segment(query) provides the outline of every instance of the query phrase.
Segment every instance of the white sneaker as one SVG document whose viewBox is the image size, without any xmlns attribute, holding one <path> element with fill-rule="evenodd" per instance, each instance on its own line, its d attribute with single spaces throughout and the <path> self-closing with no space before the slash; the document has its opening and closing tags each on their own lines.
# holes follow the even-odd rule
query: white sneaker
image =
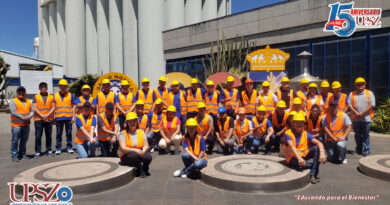
<svg viewBox="0 0 390 205">
<path fill-rule="evenodd" d="M 150 153 L 153 153 L 154 152 L 154 148 L 153 146 L 150 150 Z"/>
<path fill-rule="evenodd" d="M 178 169 L 180 170 L 176 170 L 173 174 L 174 177 L 180 177 L 182 173 L 182 169 Z"/>
<path fill-rule="evenodd" d="M 182 178 L 187 178 L 187 175 L 186 174 L 182 174 L 181 177 Z"/>
<path fill-rule="evenodd" d="M 342 163 L 345 164 L 347 164 L 347 159 L 344 159 Z"/>
</svg>

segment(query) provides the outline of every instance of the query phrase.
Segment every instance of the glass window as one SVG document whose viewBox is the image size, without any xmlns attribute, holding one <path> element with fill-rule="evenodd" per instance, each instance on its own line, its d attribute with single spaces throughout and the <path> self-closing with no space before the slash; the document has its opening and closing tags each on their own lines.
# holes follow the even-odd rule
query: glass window
<svg viewBox="0 0 390 205">
<path fill-rule="evenodd" d="M 314 43 L 313 46 L 313 50 L 312 55 L 313 53 L 312 59 L 313 63 L 312 64 L 313 68 L 312 69 L 313 72 L 312 75 L 321 78 L 319 79 L 323 79 L 324 77 L 324 43 L 322 42 L 318 43 Z"/>
<path fill-rule="evenodd" d="M 330 82 L 337 80 L 337 41 L 333 41 L 329 42 L 326 42 L 325 47 L 325 54 L 324 58 L 325 64 L 325 69 L 324 78 L 328 80 Z"/>
<path fill-rule="evenodd" d="M 387 35 L 373 36 L 372 35 L 371 42 L 371 89 L 377 97 L 382 96 L 387 96 L 388 74 L 388 67 L 389 63 L 388 54 L 388 35 Z"/>
<path fill-rule="evenodd" d="M 365 40 L 362 36 L 361 38 L 353 38 L 352 41 L 352 48 L 351 46 L 352 52 L 352 57 L 351 61 L 352 67 L 352 72 L 351 74 L 352 82 L 358 77 L 364 77 L 365 75 L 364 69 L 365 65 Z M 351 86 L 353 86 L 353 82 L 352 84 L 351 82 Z"/>
<path fill-rule="evenodd" d="M 350 48 L 350 39 L 346 39 L 344 40 L 340 40 L 338 43 L 338 80 L 342 85 L 342 92 L 349 93 L 350 89 Z"/>
</svg>

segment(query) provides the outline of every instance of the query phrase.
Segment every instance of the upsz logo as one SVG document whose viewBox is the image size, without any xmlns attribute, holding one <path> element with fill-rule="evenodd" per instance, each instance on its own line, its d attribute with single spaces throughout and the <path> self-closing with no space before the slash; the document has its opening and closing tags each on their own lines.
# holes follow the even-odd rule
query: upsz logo
<svg viewBox="0 0 390 205">
<path fill-rule="evenodd" d="M 355 32 L 356 28 L 381 28 L 381 21 L 382 8 L 353 8 L 354 2 L 346 3 L 342 4 L 339 2 L 336 3 L 328 5 L 331 8 L 329 16 L 328 21 L 325 25 L 323 31 L 328 32 L 332 32 L 340 37 L 346 37 L 351 36 Z"/>
<path fill-rule="evenodd" d="M 69 187 L 65 186 L 61 186 L 61 183 L 21 183 L 20 185 L 14 182 L 8 183 L 10 191 L 10 201 L 11 199 L 10 205 L 19 205 L 23 204 L 36 205 L 73 205 L 70 201 L 72 199 L 73 193 Z M 21 193 L 21 197 L 17 198 L 16 194 L 16 190 Z"/>
</svg>

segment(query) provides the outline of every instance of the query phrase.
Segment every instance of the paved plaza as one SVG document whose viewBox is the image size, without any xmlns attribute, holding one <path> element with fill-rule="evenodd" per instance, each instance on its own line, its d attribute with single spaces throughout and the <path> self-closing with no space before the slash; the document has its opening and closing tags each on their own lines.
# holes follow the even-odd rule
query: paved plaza
<svg viewBox="0 0 390 205">
<path fill-rule="evenodd" d="M 128 184 L 108 191 L 96 193 L 75 195 L 72 200 L 72 204 L 216 204 L 307 204 L 311 203 L 320 204 L 388 204 L 390 200 L 390 182 L 366 176 L 358 171 L 360 155 L 348 154 L 348 165 L 336 165 L 328 163 L 320 167 L 321 183 L 314 185 L 309 184 L 298 190 L 280 193 L 244 193 L 227 191 L 209 186 L 198 180 L 175 178 L 171 174 L 183 166 L 180 156 L 160 155 L 153 153 L 153 160 L 151 164 L 151 176 L 145 179 L 136 178 Z M 39 159 L 24 160 L 17 163 L 11 162 L 9 151 L 11 136 L 9 114 L 0 114 L 0 136 L 3 141 L 0 146 L 1 153 L 0 158 L 0 184 L 0 204 L 9 204 L 9 188 L 6 183 L 13 181 L 14 177 L 20 173 L 31 168 L 48 163 L 64 160 L 75 159 L 77 154 L 64 153 L 58 156 L 52 157 L 45 156 Z M 373 134 L 371 140 L 373 155 L 390 153 L 390 136 Z M 27 147 L 27 153 L 32 156 L 34 152 L 34 127 L 31 125 L 30 136 Z M 371 201 L 361 200 L 348 200 L 361 196 L 370 196 L 376 199 Z M 350 135 L 348 150 L 352 151 L 355 146 L 354 139 Z M 303 201 L 298 199 L 306 199 L 313 196 L 324 199 L 320 201 Z M 218 157 L 222 155 L 214 154 L 208 158 Z M 347 196 L 347 200 L 340 200 L 342 196 Z M 53 145 L 56 140 L 53 133 Z"/>
</svg>

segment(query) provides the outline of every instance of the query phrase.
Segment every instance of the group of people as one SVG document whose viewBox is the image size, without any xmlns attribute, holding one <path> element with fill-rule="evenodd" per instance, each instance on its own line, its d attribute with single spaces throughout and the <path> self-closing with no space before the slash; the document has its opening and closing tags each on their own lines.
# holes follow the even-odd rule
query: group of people
<svg viewBox="0 0 390 205">
<path fill-rule="evenodd" d="M 68 153 L 73 153 L 72 140 L 72 123 L 76 124 L 77 130 L 75 144 L 79 158 L 95 157 L 95 147 L 100 146 L 101 156 L 105 157 L 109 156 L 114 157 L 120 152 L 121 163 L 136 167 L 136 175 L 143 177 L 150 175 L 149 168 L 152 158 L 150 153 L 157 151 L 161 154 L 171 153 L 173 155 L 179 154 L 181 145 L 184 151 L 182 158 L 185 167 L 174 172 L 175 177 L 198 177 L 199 171 L 207 165 L 207 154 L 212 154 L 216 145 L 216 152 L 225 154 L 258 153 L 260 145 L 265 145 L 264 154 L 276 152 L 285 157 L 288 165 L 295 167 L 311 168 L 310 181 L 316 184 L 319 180 L 319 164 L 328 160 L 338 163 L 347 163 L 346 154 L 348 135 L 352 128 L 355 132 L 356 152 L 365 156 L 370 154 L 369 132 L 375 105 L 375 98 L 372 92 L 365 88 L 367 82 L 362 78 L 357 78 L 354 84 L 356 89 L 348 95 L 341 93 L 341 83 L 335 80 L 331 85 L 326 81 L 321 82 L 320 87 L 304 78 L 300 83 L 301 89 L 296 92 L 289 87 L 289 79 L 285 76 L 281 82 L 281 87 L 274 93 L 270 92 L 270 84 L 266 81 L 262 82 L 261 92 L 254 89 L 254 82 L 250 79 L 245 80 L 245 89 L 240 91 L 234 87 L 234 78 L 230 75 L 226 80 L 226 87 L 221 92 L 215 89 L 214 83 L 208 79 L 205 88 L 201 88 L 197 79 L 191 79 L 191 87 L 187 90 L 181 90 L 179 81 L 173 80 L 170 88 L 166 88 L 166 76 L 160 76 L 158 88 L 149 89 L 149 78 L 142 78 L 142 88 L 134 95 L 129 92 L 129 83 L 125 80 L 121 81 L 121 90 L 117 95 L 110 90 L 110 80 L 106 79 L 102 81 L 102 90 L 95 98 L 91 96 L 91 88 L 87 84 L 82 87 L 82 95 L 77 98 L 67 91 L 68 82 L 64 79 L 59 81 L 59 92 L 51 96 L 47 91 L 47 84 L 43 82 L 39 85 L 40 93 L 35 95 L 32 104 L 26 97 L 26 90 L 22 87 L 17 88 L 16 97 L 10 102 L 12 133 L 11 154 L 13 162 L 29 158 L 26 154 L 26 143 L 28 138 L 30 119 L 34 118 L 35 134 L 35 159 L 44 154 L 51 156 L 62 153 L 62 133 L 65 126 Z M 56 151 L 52 151 L 51 133 L 53 124 L 57 126 L 56 139 Z M 46 151 L 41 151 L 41 140 L 44 130 L 46 135 Z"/>
</svg>

